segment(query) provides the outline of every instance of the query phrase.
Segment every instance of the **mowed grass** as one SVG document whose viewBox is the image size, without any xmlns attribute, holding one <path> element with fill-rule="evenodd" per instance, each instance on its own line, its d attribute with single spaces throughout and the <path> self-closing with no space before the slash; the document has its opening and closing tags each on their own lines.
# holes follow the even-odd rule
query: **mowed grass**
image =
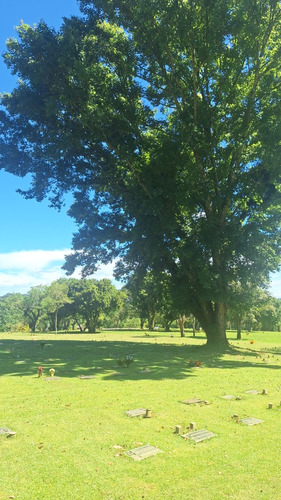
<svg viewBox="0 0 281 500">
<path fill-rule="evenodd" d="M 228 499 L 243 500 L 280 498 L 281 396 L 281 333 L 252 333 L 239 342 L 235 341 L 235 331 L 228 335 L 235 351 L 217 356 L 200 346 L 206 341 L 203 337 L 181 339 L 177 331 L 172 336 L 159 332 L 148 336 L 140 331 L 127 332 L 105 332 L 93 335 L 79 334 L 0 334 L 0 394 L 1 400 L 0 427 L 8 427 L 18 433 L 12 438 L 0 437 L 1 465 L 0 499 L 37 500 L 177 500 L 186 499 L 215 500 Z M 198 429 L 206 429 L 216 433 L 216 438 L 196 444 L 182 438 L 174 432 L 176 425 L 181 425 L 185 433 L 190 423 L 195 421 Z M 139 462 L 127 457 L 123 452 L 149 443 L 164 452 Z M 125 411 L 139 408 L 151 408 L 152 418 L 128 418 Z M 231 417 L 238 413 L 239 418 L 254 417 L 264 420 L 261 425 L 247 426 Z M 117 368 L 116 358 L 134 354 L 134 361 L 129 368 Z M 190 398 L 200 398 L 210 401 L 209 405 L 189 406 L 181 402 Z M 58 380 L 45 381 L 49 368 L 55 368 Z M 269 391 L 267 395 L 251 395 L 244 392 L 252 389 Z M 229 394 L 240 396 L 241 400 L 226 401 L 220 397 Z M 36 377 L 39 364 L 44 367 L 44 378 Z M 203 363 L 199 369 L 190 365 L 190 359 Z M 96 375 L 93 379 L 81 380 L 78 375 Z M 273 410 L 268 409 L 268 402 L 274 403 Z"/>
</svg>

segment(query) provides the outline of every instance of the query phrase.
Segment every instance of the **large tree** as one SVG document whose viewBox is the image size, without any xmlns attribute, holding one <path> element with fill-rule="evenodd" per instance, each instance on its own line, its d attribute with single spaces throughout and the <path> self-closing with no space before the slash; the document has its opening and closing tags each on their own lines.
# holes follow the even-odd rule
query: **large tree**
<svg viewBox="0 0 281 500">
<path fill-rule="evenodd" d="M 24 24 L 18 27 L 18 39 L 9 39 L 5 61 L 20 80 L 12 93 L 2 97 L 0 165 L 8 171 L 22 176 L 31 172 L 34 180 L 26 196 L 41 199 L 49 194 L 55 207 L 60 205 L 62 193 L 73 191 L 76 198 L 69 214 L 81 225 L 73 241 L 75 253 L 66 260 L 69 273 L 78 265 L 82 265 L 86 273 L 91 273 L 99 262 L 108 262 L 119 256 L 121 260 L 120 273 L 139 269 L 168 272 L 190 311 L 197 317 L 207 334 L 208 344 L 223 347 L 227 344 L 225 332 L 226 311 L 234 293 L 229 283 L 250 281 L 261 287 L 269 272 L 279 267 L 280 224 L 281 64 L 281 20 L 280 3 L 275 0 L 117 0 L 80 0 L 83 17 L 66 19 L 58 33 L 42 22 L 35 28 Z"/>
</svg>

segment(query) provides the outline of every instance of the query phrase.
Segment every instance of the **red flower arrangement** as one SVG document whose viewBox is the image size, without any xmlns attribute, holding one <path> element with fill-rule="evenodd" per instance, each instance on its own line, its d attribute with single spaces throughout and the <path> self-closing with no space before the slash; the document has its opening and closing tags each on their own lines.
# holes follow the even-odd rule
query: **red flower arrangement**
<svg viewBox="0 0 281 500">
<path fill-rule="evenodd" d="M 203 364 L 199 361 L 198 360 L 194 361 L 192 360 L 193 359 L 189 360 L 189 365 L 192 366 L 198 367 L 202 365 Z"/>
<path fill-rule="evenodd" d="M 250 344 L 254 344 L 254 340 L 252 340 L 251 339 Z"/>
</svg>

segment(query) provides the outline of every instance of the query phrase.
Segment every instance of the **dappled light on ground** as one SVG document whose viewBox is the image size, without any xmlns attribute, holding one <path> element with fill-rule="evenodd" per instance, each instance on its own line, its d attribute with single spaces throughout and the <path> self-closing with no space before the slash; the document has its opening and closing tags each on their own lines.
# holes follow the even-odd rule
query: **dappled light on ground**
<svg viewBox="0 0 281 500">
<path fill-rule="evenodd" d="M 197 370 L 201 370 L 207 367 L 217 369 L 236 369 L 246 367 L 261 367 L 269 369 L 280 369 L 281 359 L 281 348 L 272 346 L 261 350 L 245 347 L 249 344 L 236 346 L 233 344 L 227 353 L 215 353 L 202 344 L 204 338 L 179 338 L 169 337 L 160 334 L 156 336 L 133 332 L 126 334 L 110 333 L 96 335 L 62 334 L 58 335 L 48 334 L 42 334 L 35 336 L 27 335 L 18 339 L 15 333 L 12 338 L 2 338 L 0 344 L 0 375 L 23 376 L 37 375 L 38 366 L 43 365 L 45 376 L 49 374 L 49 369 L 54 368 L 60 377 L 74 377 L 97 374 L 101 377 L 113 380 L 128 379 L 132 380 L 147 379 L 178 379 L 193 376 Z M 133 362 L 127 367 L 117 365 L 119 360 L 127 356 L 132 357 Z"/>
</svg>

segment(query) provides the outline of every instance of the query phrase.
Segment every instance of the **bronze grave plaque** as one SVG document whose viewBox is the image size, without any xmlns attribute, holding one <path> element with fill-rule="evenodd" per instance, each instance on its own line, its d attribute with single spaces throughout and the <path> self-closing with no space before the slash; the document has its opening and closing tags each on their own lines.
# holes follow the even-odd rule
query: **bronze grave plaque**
<svg viewBox="0 0 281 500">
<path fill-rule="evenodd" d="M 242 419 L 239 421 L 247 425 L 256 425 L 264 422 L 264 420 L 259 419 L 250 417 L 248 418 Z"/>
<path fill-rule="evenodd" d="M 195 442 L 196 443 L 209 439 L 217 435 L 205 429 L 201 429 L 196 431 L 187 433 L 182 435 L 181 437 L 182 437 L 185 439 L 189 439 Z"/>
<path fill-rule="evenodd" d="M 136 461 L 140 461 L 147 458 L 155 455 L 159 453 L 163 453 L 163 451 L 156 447 L 155 447 L 148 444 L 128 451 L 124 454 L 132 458 Z"/>
<path fill-rule="evenodd" d="M 133 417 L 142 416 L 146 414 L 146 409 L 141 408 L 139 409 L 131 410 L 126 412 L 126 415 L 130 417 Z"/>
<path fill-rule="evenodd" d="M 193 398 L 192 399 L 184 400 L 183 403 L 190 405 L 196 404 L 205 403 L 205 401 L 201 399 Z"/>
</svg>

